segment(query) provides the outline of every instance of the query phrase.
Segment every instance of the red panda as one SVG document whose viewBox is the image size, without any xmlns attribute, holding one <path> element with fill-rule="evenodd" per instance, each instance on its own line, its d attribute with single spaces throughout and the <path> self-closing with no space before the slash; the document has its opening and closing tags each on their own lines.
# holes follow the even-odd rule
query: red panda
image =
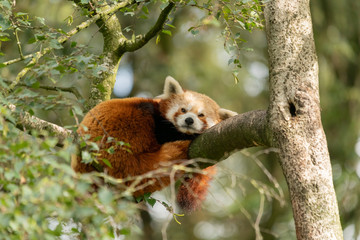
<svg viewBox="0 0 360 240">
<path fill-rule="evenodd" d="M 141 175 L 157 169 L 167 163 L 175 164 L 182 160 L 188 159 L 188 151 L 189 145 L 194 138 L 205 130 L 225 119 L 235 115 L 237 113 L 219 107 L 211 98 L 199 93 L 183 89 L 177 81 L 169 76 L 165 81 L 163 94 L 154 99 L 137 98 L 117 99 L 108 100 L 97 105 L 86 114 L 77 131 L 80 136 L 90 136 L 89 140 L 97 142 L 99 147 L 98 161 L 104 171 L 112 177 L 121 179 Z M 187 211 L 195 210 L 206 196 L 209 181 L 215 172 L 213 167 L 205 169 L 205 174 L 193 174 L 192 178 L 187 178 L 179 188 L 177 199 L 179 206 Z M 127 182 L 127 186 L 133 187 L 135 197 L 162 189 L 170 184 L 169 173 L 158 175 L 143 179 L 134 185 L 132 181 Z M 83 163 L 80 157 L 74 157 L 71 164 L 75 172 L 84 173 L 98 170 L 94 164 Z M 129 144 L 129 149 L 119 146 L 116 141 Z M 113 146 L 113 151 L 107 150 Z M 105 158 L 108 162 L 102 161 Z"/>
</svg>

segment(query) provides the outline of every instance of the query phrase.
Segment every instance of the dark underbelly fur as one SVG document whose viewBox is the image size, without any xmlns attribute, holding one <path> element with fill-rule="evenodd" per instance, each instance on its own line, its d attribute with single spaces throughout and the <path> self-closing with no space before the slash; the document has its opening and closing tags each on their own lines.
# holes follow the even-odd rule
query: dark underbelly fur
<svg viewBox="0 0 360 240">
<path fill-rule="evenodd" d="M 196 138 L 199 134 L 186 134 L 178 131 L 174 125 L 171 122 L 160 116 L 159 116 L 155 118 L 155 132 L 156 138 L 159 144 L 163 144 L 167 142 L 171 142 L 179 140 L 192 140 Z"/>
</svg>

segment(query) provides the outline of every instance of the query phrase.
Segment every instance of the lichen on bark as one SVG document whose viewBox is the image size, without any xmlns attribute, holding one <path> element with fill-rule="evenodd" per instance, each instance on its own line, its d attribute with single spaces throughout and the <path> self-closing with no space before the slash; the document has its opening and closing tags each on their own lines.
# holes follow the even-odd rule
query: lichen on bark
<svg viewBox="0 0 360 240">
<path fill-rule="evenodd" d="M 334 187 L 332 181 L 332 173 L 325 135 L 321 124 L 317 60 L 312 30 L 309 2 L 308 0 L 294 1 L 275 0 L 265 3 L 265 15 L 268 45 L 270 69 L 270 93 L 269 120 L 269 129 L 272 134 L 273 146 L 279 148 L 279 158 L 289 189 L 293 210 L 297 235 L 297 239 L 342 239 L 342 232 Z"/>
</svg>

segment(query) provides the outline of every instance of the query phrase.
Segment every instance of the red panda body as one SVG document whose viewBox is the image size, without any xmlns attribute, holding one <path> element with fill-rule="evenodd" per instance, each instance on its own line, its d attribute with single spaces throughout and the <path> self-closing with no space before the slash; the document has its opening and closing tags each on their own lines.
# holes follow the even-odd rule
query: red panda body
<svg viewBox="0 0 360 240">
<path fill-rule="evenodd" d="M 106 173 L 113 177 L 121 179 L 141 175 L 160 168 L 163 165 L 177 163 L 181 160 L 188 159 L 188 150 L 190 142 L 199 134 L 224 119 L 237 113 L 222 109 L 212 100 L 208 97 L 199 93 L 183 90 L 175 79 L 168 77 L 165 82 L 164 94 L 157 99 L 131 98 L 110 100 L 99 104 L 86 114 L 78 130 L 79 135 L 84 137 L 89 136 L 89 140 L 98 142 L 99 150 L 99 162 Z M 179 190 L 178 201 L 182 208 L 189 211 L 195 209 L 205 197 L 208 184 L 211 176 L 198 174 L 194 174 L 193 178 L 186 180 Z M 169 172 L 147 177 L 135 184 L 134 196 L 139 196 L 148 192 L 152 192 L 162 189 L 170 184 Z M 77 172 L 83 173 L 97 171 L 93 165 L 83 163 L 79 157 L 72 160 L 72 167 Z M 120 145 L 116 144 L 117 140 L 129 144 L 129 150 Z M 111 167 L 104 163 L 101 159 L 106 159 L 110 162 Z M 134 182 L 130 181 L 126 185 L 130 186 Z M 113 151 L 108 151 L 109 147 L 113 147 Z M 208 170 L 210 175 L 214 171 Z"/>
</svg>

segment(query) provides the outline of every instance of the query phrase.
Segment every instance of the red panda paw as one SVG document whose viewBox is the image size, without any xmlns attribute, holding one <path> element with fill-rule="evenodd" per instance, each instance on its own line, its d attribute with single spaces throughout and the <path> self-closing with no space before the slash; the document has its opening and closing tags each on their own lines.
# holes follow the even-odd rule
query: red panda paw
<svg viewBox="0 0 360 240">
<path fill-rule="evenodd" d="M 175 160 L 188 159 L 188 149 L 191 142 L 190 140 L 184 140 L 182 141 L 178 141 L 166 143 L 162 146 L 161 150 L 164 152 L 167 152 L 169 156 L 171 156 L 169 160 Z"/>
</svg>

